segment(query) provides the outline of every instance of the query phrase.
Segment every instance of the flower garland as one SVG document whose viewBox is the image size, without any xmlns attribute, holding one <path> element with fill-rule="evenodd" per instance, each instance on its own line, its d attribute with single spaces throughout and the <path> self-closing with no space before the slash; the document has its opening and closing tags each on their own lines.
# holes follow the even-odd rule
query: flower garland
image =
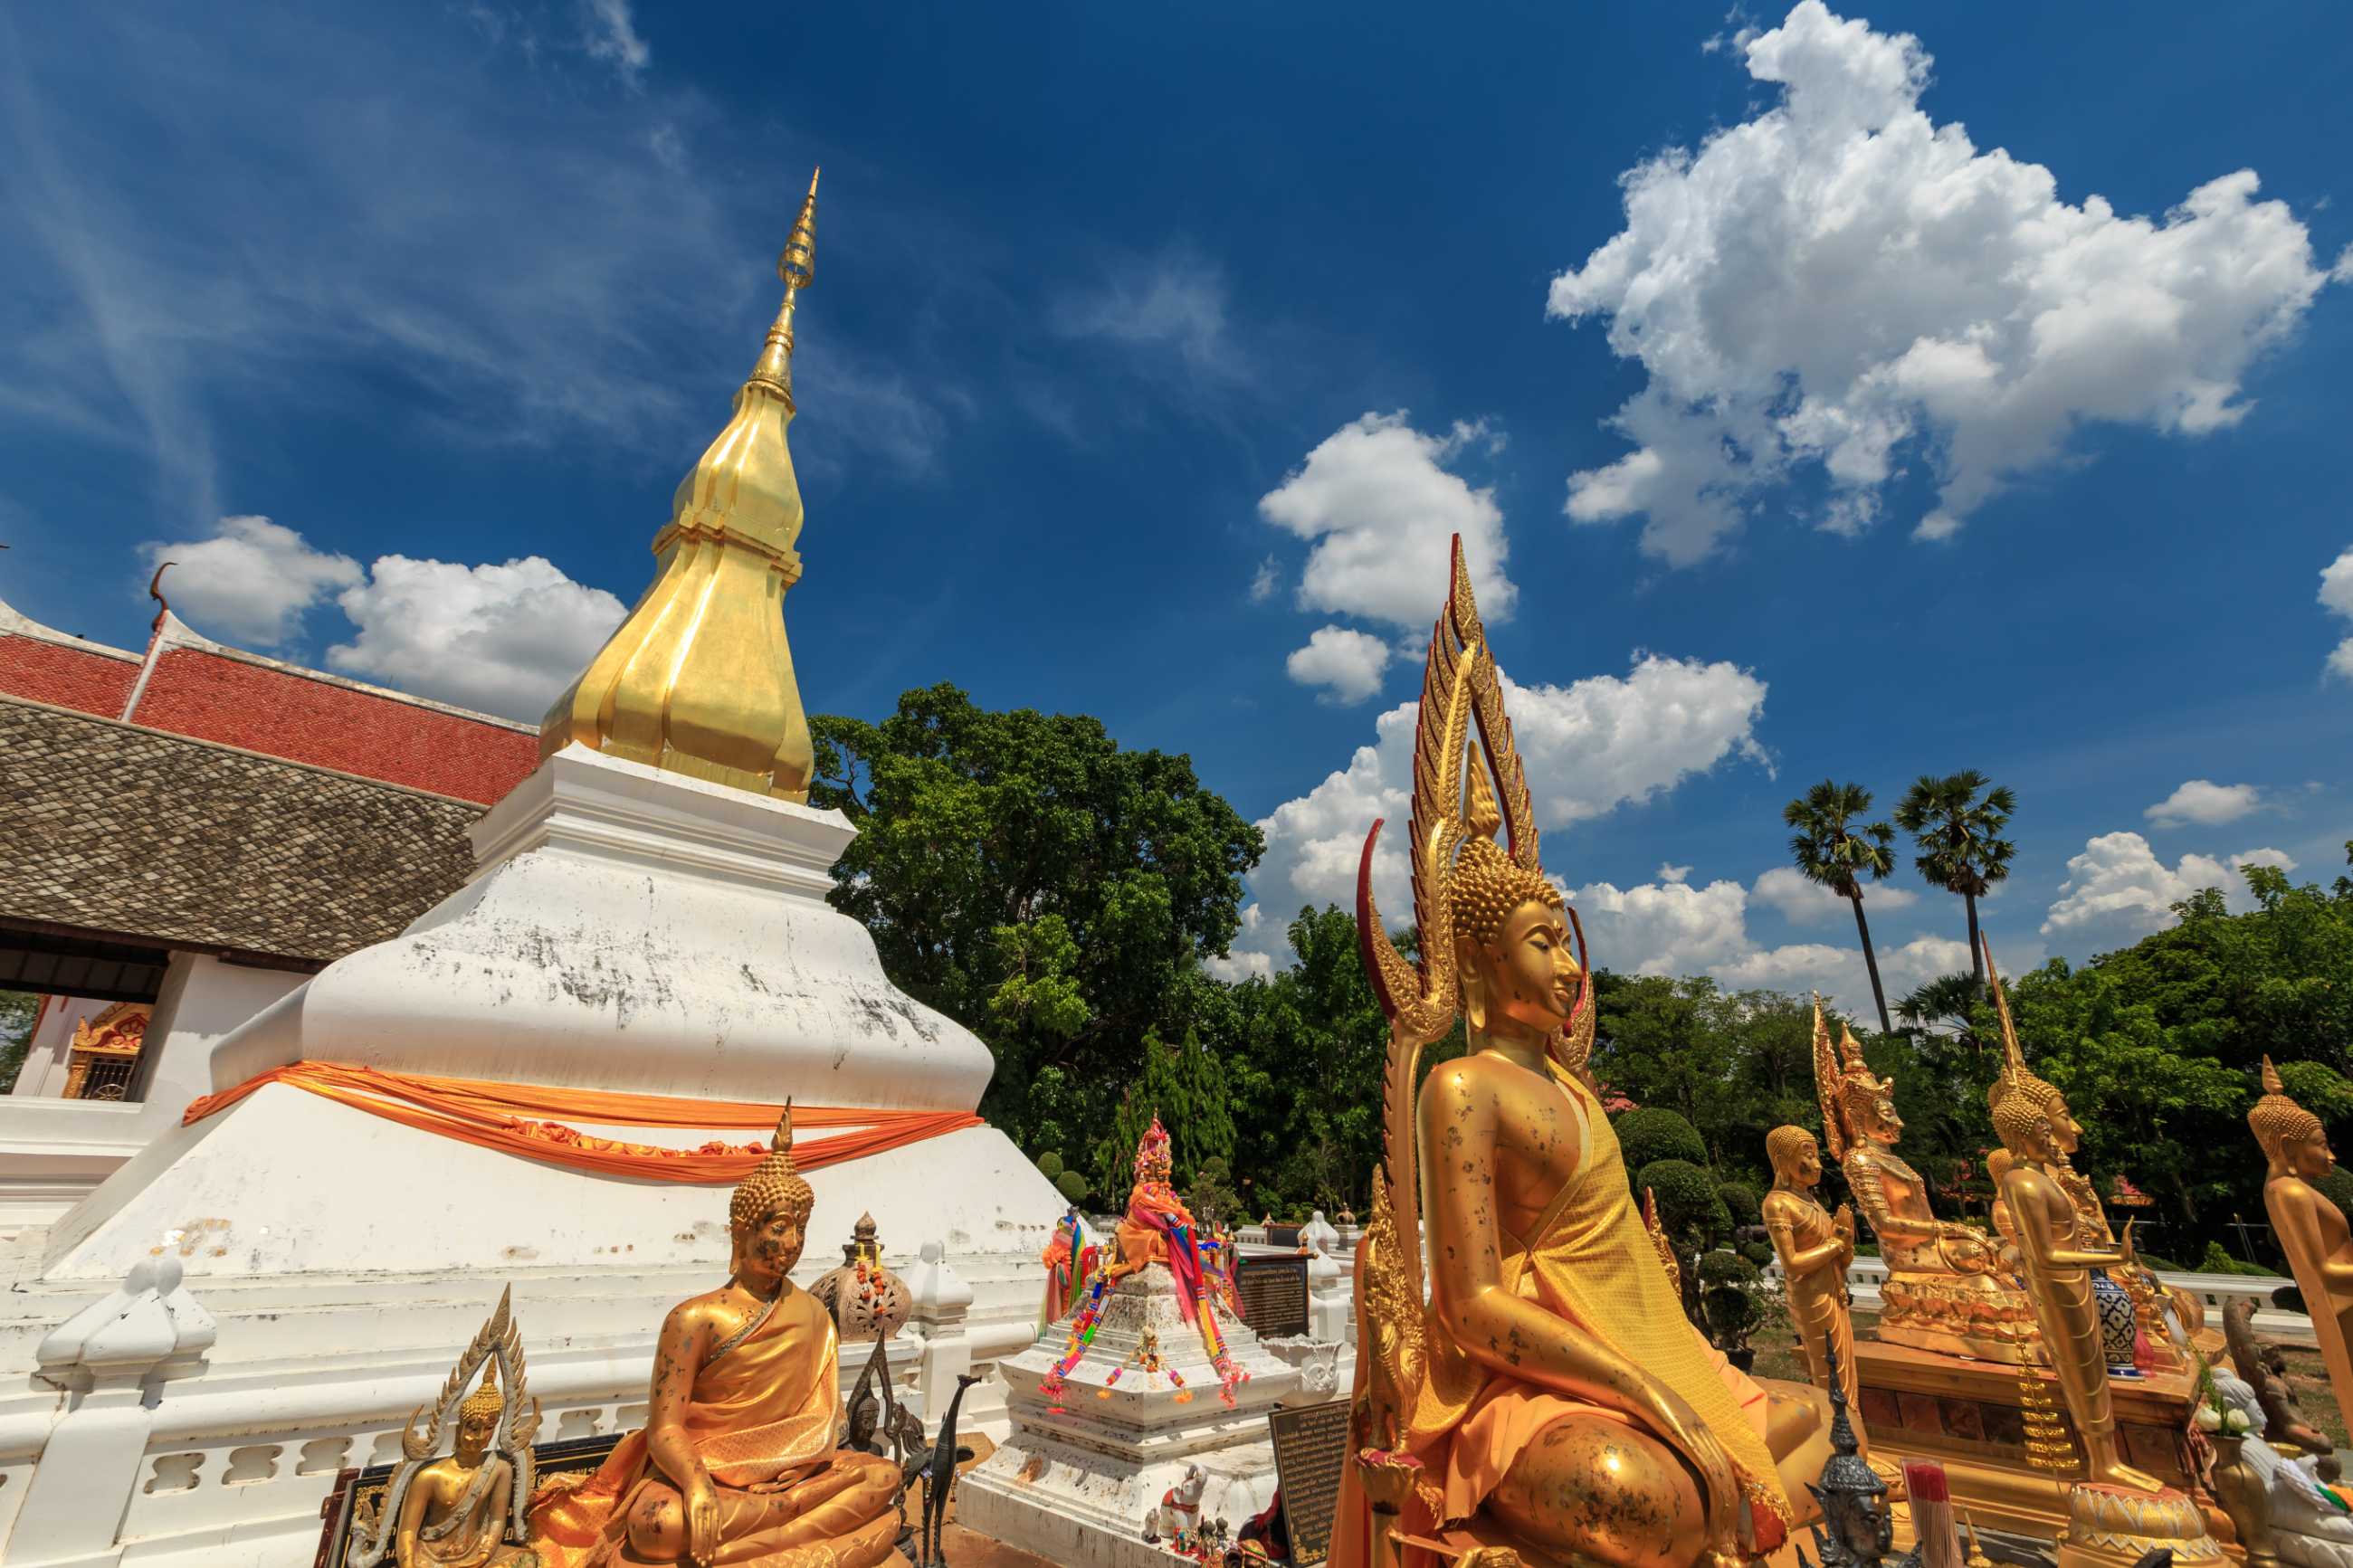
<svg viewBox="0 0 2353 1568">
<path fill-rule="evenodd" d="M 1040 1384 L 1040 1392 L 1049 1401 L 1049 1414 L 1064 1415 L 1069 1413 L 1061 1403 L 1068 1373 L 1075 1367 L 1096 1335 L 1108 1281 L 1100 1267 L 1090 1284 L 1085 1300 L 1074 1317 L 1064 1352 Z"/>
</svg>

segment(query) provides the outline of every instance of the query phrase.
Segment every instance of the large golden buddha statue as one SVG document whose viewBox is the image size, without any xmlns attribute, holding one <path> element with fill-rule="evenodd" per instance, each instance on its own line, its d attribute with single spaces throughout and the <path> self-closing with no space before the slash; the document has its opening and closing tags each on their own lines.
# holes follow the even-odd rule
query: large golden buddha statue
<svg viewBox="0 0 2353 1568">
<path fill-rule="evenodd" d="M 2340 1409 L 2353 1408 L 2353 1233 L 2343 1212 L 2314 1185 L 2336 1166 L 2325 1128 L 2317 1117 L 2287 1096 L 2282 1080 L 2267 1055 L 2261 1065 L 2263 1093 L 2247 1118 L 2268 1163 L 2264 1197 L 2268 1216 L 2308 1309 L 2327 1374 Z"/>
<path fill-rule="evenodd" d="M 1893 1081 L 1872 1073 L 1850 1031 L 1842 1027 L 1835 1048 L 1817 1006 L 1813 1041 L 1818 1094 L 1827 1148 L 1845 1175 L 1854 1203 L 1875 1237 L 1887 1271 L 1876 1337 L 1883 1341 L 1940 1352 L 2014 1363 L 2034 1362 L 2032 1314 L 2022 1296 L 1996 1269 L 1994 1247 L 1985 1237 L 1966 1225 L 1937 1219 L 1929 1204 L 1926 1181 L 1894 1152 L 1905 1126 L 1894 1106 Z"/>
<path fill-rule="evenodd" d="M 1386 1163 L 1376 1174 L 1374 1224 L 1358 1251 L 1359 1363 L 1354 1446 L 1331 1561 L 1350 1568 L 1425 1568 L 1448 1557 L 1653 1568 L 1740 1563 L 1785 1539 L 1796 1500 L 1829 1455 L 1826 1402 L 1810 1386 L 1756 1384 L 1731 1368 L 1686 1321 L 1638 1214 L 1615 1136 L 1583 1069 L 1593 1036 L 1593 990 L 1574 944 L 1577 923 L 1539 864 L 1533 807 L 1457 541 L 1450 599 L 1431 638 L 1416 745 L 1411 854 L 1419 959 L 1409 963 L 1391 943 L 1369 889 L 1377 823 L 1360 877 L 1359 921 L 1368 968 L 1393 1028 L 1384 1106 Z M 1416 1095 L 1420 1048 L 1450 1033 L 1458 1016 L 1467 1025 L 1469 1053 L 1435 1069 Z"/>
<path fill-rule="evenodd" d="M 837 1446 L 843 1427 L 836 1329 L 830 1313 L 786 1278 L 801 1254 L 814 1194 L 793 1164 L 790 1107 L 786 1107 L 766 1158 L 735 1189 L 729 1208 L 733 1268 L 726 1284 L 681 1303 L 667 1315 L 657 1339 L 647 1427 L 626 1437 L 587 1482 L 539 1502 L 532 1515 L 532 1542 L 546 1568 L 604 1568 L 613 1564 L 733 1564 L 750 1568 L 872 1568 L 896 1558 L 898 1468 L 887 1458 Z"/>
</svg>

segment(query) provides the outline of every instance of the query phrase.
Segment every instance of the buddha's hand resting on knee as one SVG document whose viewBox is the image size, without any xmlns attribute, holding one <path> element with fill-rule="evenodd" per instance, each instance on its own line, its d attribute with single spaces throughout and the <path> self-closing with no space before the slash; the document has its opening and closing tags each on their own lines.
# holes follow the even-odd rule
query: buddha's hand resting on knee
<svg viewBox="0 0 2353 1568">
<path fill-rule="evenodd" d="M 687 1529 L 687 1556 L 695 1568 L 712 1568 L 721 1545 L 720 1504 L 716 1487 L 706 1471 L 690 1479 L 684 1489 L 685 1519 Z"/>
<path fill-rule="evenodd" d="M 1708 1549 L 1703 1563 L 1744 1568 L 1750 1558 L 1739 1541 L 1742 1501 L 1736 1471 L 1720 1441 L 1680 1394 L 1660 1383 L 1652 1384 L 1645 1415 L 1652 1426 L 1696 1472 L 1704 1492 Z"/>
</svg>

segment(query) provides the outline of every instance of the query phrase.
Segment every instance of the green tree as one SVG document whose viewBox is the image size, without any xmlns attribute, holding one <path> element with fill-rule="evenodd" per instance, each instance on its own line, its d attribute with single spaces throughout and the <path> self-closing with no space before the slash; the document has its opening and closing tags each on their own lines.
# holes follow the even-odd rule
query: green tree
<svg viewBox="0 0 2353 1568">
<path fill-rule="evenodd" d="M 31 993 L 0 989 L 0 1094 L 7 1091 L 20 1073 L 29 1047 L 30 1037 L 40 1011 L 41 996 Z"/>
<path fill-rule="evenodd" d="M 1939 778 L 1923 774 L 1909 789 L 1894 813 L 1895 825 L 1913 837 L 1919 851 L 1914 864 L 1926 881 L 1964 899 L 1973 973 L 1982 988 L 1984 970 L 1976 900 L 2006 878 L 2016 845 L 2000 837 L 2016 807 L 2015 794 L 2006 786 L 1996 786 L 1981 773 L 1969 770 Z"/>
<path fill-rule="evenodd" d="M 1236 1130 L 1223 1068 L 1217 1054 L 1202 1043 L 1198 1029 L 1187 1028 L 1172 1065 L 1182 1121 L 1170 1126 L 1178 1185 L 1191 1184 L 1208 1163 L 1226 1169 L 1235 1152 Z"/>
<path fill-rule="evenodd" d="M 1630 1172 L 1641 1170 L 1661 1161 L 1678 1162 L 1696 1166 L 1707 1163 L 1708 1148 L 1695 1129 L 1678 1112 L 1661 1107 L 1645 1107 L 1622 1113 L 1613 1125 L 1620 1142 L 1621 1157 Z"/>
<path fill-rule="evenodd" d="M 811 720 L 818 762 L 810 804 L 844 811 L 860 831 L 834 870 L 833 903 L 868 926 L 892 982 L 977 1033 L 998 1063 L 982 1110 L 1035 1153 L 1049 1141 L 1070 1161 L 1091 1165 L 1120 1089 L 1144 1070 L 1140 1042 L 1155 1027 L 1176 1038 L 1194 1016 L 1219 1011 L 1200 963 L 1225 954 L 1239 928 L 1241 880 L 1263 848 L 1260 833 L 1198 780 L 1187 757 L 1120 748 L 1092 717 L 984 710 L 951 684 L 908 691 L 879 724 L 834 715 Z"/>
<path fill-rule="evenodd" d="M 1825 779 L 1785 805 L 1784 823 L 1795 831 L 1788 844 L 1793 864 L 1803 877 L 1850 900 L 1872 985 L 1883 1035 L 1893 1031 L 1864 910 L 1862 881 L 1883 879 L 1892 868 L 1893 828 L 1886 823 L 1858 823 L 1871 809 L 1873 793 L 1860 784 Z"/>
</svg>

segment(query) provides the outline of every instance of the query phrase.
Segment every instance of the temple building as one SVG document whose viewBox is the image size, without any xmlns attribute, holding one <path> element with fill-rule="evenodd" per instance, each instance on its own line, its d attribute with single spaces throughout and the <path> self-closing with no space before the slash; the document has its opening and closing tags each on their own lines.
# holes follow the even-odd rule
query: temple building
<svg viewBox="0 0 2353 1568">
<path fill-rule="evenodd" d="M 473 865 L 465 827 L 531 771 L 538 758 L 535 729 L 221 646 L 161 607 L 144 652 L 109 647 L 45 626 L 0 601 L 0 986 L 40 998 L 22 1064 L 0 1100 L 0 1234 L 55 1218 L 208 1091 L 211 1043 L 333 960 L 393 935 L 465 881 Z"/>
</svg>

